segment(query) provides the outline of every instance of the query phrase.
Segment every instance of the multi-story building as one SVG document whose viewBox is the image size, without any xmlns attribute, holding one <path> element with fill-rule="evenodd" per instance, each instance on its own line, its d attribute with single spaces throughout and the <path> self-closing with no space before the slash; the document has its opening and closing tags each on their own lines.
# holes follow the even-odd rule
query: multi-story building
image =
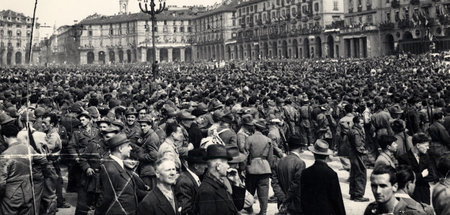
<svg viewBox="0 0 450 215">
<path fill-rule="evenodd" d="M 193 32 L 191 21 L 194 16 L 193 10 L 186 8 L 170 8 L 157 15 L 157 19 L 155 29 L 155 39 L 156 53 L 152 52 L 152 37 L 150 16 L 143 13 L 137 13 L 131 14 L 123 13 L 119 15 L 111 16 L 101 16 L 95 15 L 82 20 L 79 24 L 83 26 L 83 30 L 80 39 L 80 64 L 106 63 L 152 62 L 152 56 L 155 54 L 157 60 L 162 62 L 181 61 L 191 61 L 194 57 L 190 39 Z M 122 7 L 125 1 L 121 1 Z"/>
<path fill-rule="evenodd" d="M 234 59 L 236 55 L 235 55 L 232 44 L 236 44 L 236 36 L 234 33 L 236 26 L 235 14 L 237 1 L 231 1 L 229 2 L 225 2 L 212 9 L 199 11 L 192 21 L 195 34 L 192 38 L 192 44 L 197 49 L 196 56 L 197 60 L 214 60 L 218 61 Z"/>
<path fill-rule="evenodd" d="M 27 59 L 27 54 L 30 50 L 29 44 L 31 35 L 32 21 L 32 17 L 28 17 L 21 13 L 19 13 L 9 10 L 0 11 L 0 66 L 9 65 L 18 65 L 26 63 L 30 60 Z M 35 23 L 35 29 L 33 33 L 33 44 L 39 44 L 39 23 Z M 38 54 L 39 49 L 33 46 L 33 52 L 35 52 L 32 56 L 32 62 L 37 62 Z"/>
<path fill-rule="evenodd" d="M 237 18 L 240 28 L 237 32 L 237 54 L 239 59 L 282 58 L 306 58 L 335 56 L 334 52 L 328 55 L 328 48 L 323 32 L 324 26 L 343 19 L 343 0 L 335 0 L 328 2 L 320 0 L 244 0 L 237 5 Z"/>
<path fill-rule="evenodd" d="M 344 57 L 368 57 L 379 56 L 401 51 L 416 53 L 422 53 L 433 49 L 438 50 L 446 50 L 450 49 L 450 1 L 428 0 L 385 0 L 381 1 L 365 0 L 345 0 L 345 25 L 340 28 L 341 41 L 344 48 L 340 55 Z"/>
</svg>

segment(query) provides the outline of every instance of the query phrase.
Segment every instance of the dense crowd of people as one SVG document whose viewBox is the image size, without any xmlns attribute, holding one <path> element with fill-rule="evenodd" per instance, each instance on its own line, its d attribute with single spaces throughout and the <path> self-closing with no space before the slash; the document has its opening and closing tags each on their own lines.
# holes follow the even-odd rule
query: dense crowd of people
<svg viewBox="0 0 450 215">
<path fill-rule="evenodd" d="M 277 202 L 278 214 L 341 215 L 346 213 L 337 173 L 327 165 L 330 156 L 339 157 L 343 170 L 349 171 L 349 193 L 351 201 L 366 202 L 365 193 L 366 184 L 370 183 L 375 200 L 360 214 L 450 214 L 450 69 L 432 56 L 408 54 L 365 59 L 312 60 L 272 60 L 261 62 L 236 62 L 225 65 L 182 63 L 163 64 L 156 79 L 149 68 L 144 65 L 23 67 L 1 68 L 0 77 L 0 214 L 55 214 L 58 208 L 71 207 L 65 201 L 61 168 L 68 168 L 67 192 L 78 193 L 75 214 L 225 214 L 253 213 L 253 204 L 259 200 L 259 214 L 266 214 L 269 202 Z M 307 168 L 302 154 L 306 149 L 314 155 L 315 163 Z M 367 168 L 374 168 L 369 178 L 367 183 Z M 275 196 L 269 196 L 270 185 Z"/>
</svg>

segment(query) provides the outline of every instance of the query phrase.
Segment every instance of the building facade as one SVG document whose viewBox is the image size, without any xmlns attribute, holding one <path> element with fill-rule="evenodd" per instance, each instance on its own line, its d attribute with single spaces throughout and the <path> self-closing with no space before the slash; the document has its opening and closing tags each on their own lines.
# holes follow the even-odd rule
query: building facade
<svg viewBox="0 0 450 215">
<path fill-rule="evenodd" d="M 19 13 L 9 10 L 0 11 L 0 66 L 13 65 L 19 65 L 24 64 L 29 62 L 27 58 L 27 54 L 30 50 L 29 45 L 31 35 L 32 21 L 32 17 L 28 17 L 21 13 Z M 35 29 L 33 35 L 33 44 L 39 44 L 39 30 L 40 24 L 35 22 Z M 39 49 L 38 46 L 33 46 L 32 62 L 38 62 Z"/>
<path fill-rule="evenodd" d="M 80 64 L 90 64 L 97 63 L 101 64 L 118 63 L 152 62 L 152 56 L 156 54 L 156 60 L 161 62 L 184 61 L 192 61 L 194 56 L 192 51 L 191 38 L 193 31 L 191 21 L 193 17 L 193 11 L 187 8 L 181 9 L 167 10 L 158 15 L 155 28 L 155 39 L 156 53 L 153 53 L 152 46 L 152 37 L 150 16 L 144 13 L 126 14 L 122 14 L 114 16 L 92 16 L 87 18 L 79 23 L 83 28 L 80 38 L 79 51 L 80 49 Z"/>
</svg>

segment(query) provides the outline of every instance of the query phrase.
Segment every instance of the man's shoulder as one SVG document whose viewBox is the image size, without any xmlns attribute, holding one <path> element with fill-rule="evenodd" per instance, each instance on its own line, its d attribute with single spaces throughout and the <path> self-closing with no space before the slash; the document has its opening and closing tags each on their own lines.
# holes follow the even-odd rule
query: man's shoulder
<svg viewBox="0 0 450 215">
<path fill-rule="evenodd" d="M 378 206 L 377 202 L 373 202 L 371 203 L 367 206 L 365 210 L 364 215 L 375 215 L 379 214 L 378 210 Z"/>
</svg>

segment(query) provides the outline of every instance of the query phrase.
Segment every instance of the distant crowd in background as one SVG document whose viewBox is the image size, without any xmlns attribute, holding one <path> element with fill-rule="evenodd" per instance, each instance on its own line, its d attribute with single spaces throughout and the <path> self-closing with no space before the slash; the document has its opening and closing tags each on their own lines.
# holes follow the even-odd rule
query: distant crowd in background
<svg viewBox="0 0 450 215">
<path fill-rule="evenodd" d="M 278 214 L 335 215 L 346 214 L 337 173 L 327 165 L 331 158 L 338 157 L 342 167 L 339 171 L 350 171 L 348 180 L 350 201 L 367 202 L 364 189 L 369 182 L 375 199 L 361 214 L 450 214 L 450 66 L 434 55 L 401 55 L 362 59 L 274 60 L 220 64 L 210 63 L 169 63 L 147 67 L 142 65 L 112 66 L 104 65 L 0 68 L 0 214 L 55 214 L 59 208 L 69 208 L 62 191 L 78 193 L 75 214 L 225 214 L 254 214 L 254 202 L 259 201 L 258 214 L 267 214 L 268 202 L 277 203 Z M 305 150 L 313 154 L 316 163 L 307 168 L 305 164 Z M 63 184 L 62 169 L 68 170 L 68 182 Z M 367 168 L 374 169 L 368 177 Z M 270 186 L 275 196 L 269 196 Z"/>
</svg>

